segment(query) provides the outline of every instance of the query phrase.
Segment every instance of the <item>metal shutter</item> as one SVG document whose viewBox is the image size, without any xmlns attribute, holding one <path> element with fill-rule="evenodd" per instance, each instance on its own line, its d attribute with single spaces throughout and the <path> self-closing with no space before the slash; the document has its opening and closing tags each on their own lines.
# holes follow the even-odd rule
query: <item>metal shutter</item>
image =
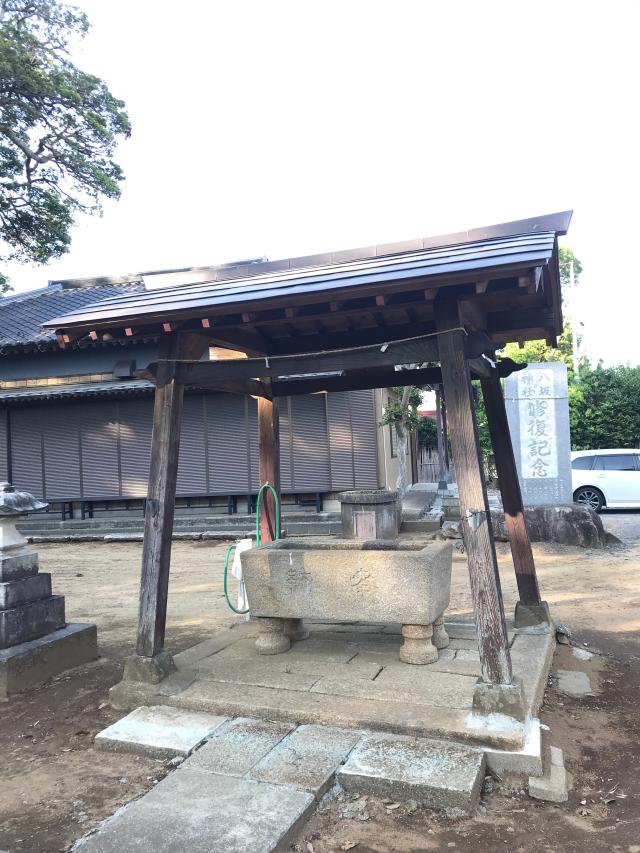
<svg viewBox="0 0 640 853">
<path fill-rule="evenodd" d="M 377 433 L 373 391 L 368 390 L 350 392 L 351 422 L 353 436 L 355 479 L 354 488 L 377 488 L 378 484 L 377 463 Z"/>
<path fill-rule="evenodd" d="M 280 445 L 280 468 L 281 492 L 294 492 L 292 476 L 292 443 L 291 420 L 291 397 L 281 397 L 279 404 L 279 423 Z"/>
<path fill-rule="evenodd" d="M 352 489 L 355 485 L 354 461 L 349 392 L 341 392 L 326 395 L 328 429 L 329 433 L 330 457 L 331 489 L 336 490 Z"/>
<path fill-rule="evenodd" d="M 247 431 L 245 400 L 241 395 L 205 394 L 208 468 L 210 494 L 246 494 L 249 481 L 248 464 Z"/>
<path fill-rule="evenodd" d="M 13 410 L 11 417 L 11 452 L 13 485 L 18 489 L 26 490 L 38 498 L 42 498 L 44 494 L 41 425 L 43 410 L 39 407 L 30 407 Z"/>
<path fill-rule="evenodd" d="M 119 407 L 120 433 L 120 461 L 122 497 L 137 498 L 146 497 L 148 490 L 148 479 L 150 462 L 153 414 L 153 399 L 120 400 Z"/>
<path fill-rule="evenodd" d="M 9 481 L 8 449 L 8 420 L 9 416 L 7 408 L 0 410 L 0 479 L 3 481 Z"/>
<path fill-rule="evenodd" d="M 120 496 L 119 456 L 118 452 L 119 430 L 117 403 L 113 401 L 105 402 L 89 402 L 82 405 L 81 424 L 82 473 L 82 496 L 87 499 L 111 498 Z"/>
<path fill-rule="evenodd" d="M 308 492 L 326 491 L 330 488 L 329 451 L 325 402 L 325 394 L 295 396 L 291 400 L 291 409 L 293 425 L 293 483 L 295 492 L 310 491 Z"/>
<path fill-rule="evenodd" d="M 179 462 L 177 482 L 177 495 L 203 495 L 207 493 L 207 444 L 205 434 L 204 398 L 202 394 L 185 396 L 184 401 L 182 422 L 180 434 L 180 443 Z"/>
<path fill-rule="evenodd" d="M 47 501 L 80 498 L 81 480 L 79 436 L 79 425 L 83 406 L 77 404 L 53 404 L 47 408 L 42 430 L 43 439 L 45 497 Z"/>
</svg>

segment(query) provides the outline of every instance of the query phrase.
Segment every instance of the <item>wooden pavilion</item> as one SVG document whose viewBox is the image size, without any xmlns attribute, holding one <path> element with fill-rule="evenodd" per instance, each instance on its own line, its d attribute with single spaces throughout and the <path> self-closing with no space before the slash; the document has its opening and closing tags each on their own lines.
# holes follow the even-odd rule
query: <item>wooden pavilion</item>
<svg viewBox="0 0 640 853">
<path fill-rule="evenodd" d="M 503 343 L 543 338 L 553 346 L 562 330 L 557 238 L 569 229 L 570 211 L 444 236 L 249 265 L 233 280 L 212 281 L 115 297 L 48 322 L 62 347 L 79 338 L 116 340 L 148 335 L 161 335 L 160 358 L 145 374 L 156 386 L 151 462 L 143 548 L 137 654 L 131 665 L 139 680 L 158 681 L 172 666 L 164 643 L 173 520 L 184 386 L 254 395 L 259 400 L 260 482 L 279 486 L 278 400 L 279 396 L 441 382 L 444 388 L 481 660 L 478 709 L 518 714 L 520 690 L 513 678 L 500 582 L 478 439 L 471 380 L 481 381 L 522 607 L 543 614 L 533 557 L 525 526 L 522 503 L 500 382 L 515 366 L 495 354 Z M 264 543 L 275 538 L 272 507 L 267 498 L 260 521 Z M 212 345 L 236 351 L 236 358 L 203 361 Z"/>
</svg>

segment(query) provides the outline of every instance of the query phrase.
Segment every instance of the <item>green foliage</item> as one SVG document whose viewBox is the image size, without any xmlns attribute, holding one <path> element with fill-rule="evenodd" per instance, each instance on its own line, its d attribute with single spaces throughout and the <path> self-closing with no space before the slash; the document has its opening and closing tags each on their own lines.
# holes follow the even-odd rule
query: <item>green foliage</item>
<svg viewBox="0 0 640 853">
<path fill-rule="evenodd" d="M 419 416 L 419 421 L 417 425 L 417 432 L 418 444 L 423 447 L 430 449 L 434 449 L 437 448 L 437 427 L 435 421 L 430 417 L 422 415 L 423 416 Z"/>
<path fill-rule="evenodd" d="M 485 460 L 493 453 L 484 400 L 479 382 L 473 382 L 472 386 L 474 398 L 476 419 L 478 428 L 478 434 L 481 451 Z"/>
<path fill-rule="evenodd" d="M 632 448 L 640 445 L 640 367 L 621 366 L 606 368 L 599 365 L 594 368 L 588 367 L 582 372 L 580 385 L 570 387 L 570 410 L 572 443 L 573 449 L 622 448 Z"/>
<path fill-rule="evenodd" d="M 112 95 L 103 81 L 78 69 L 69 59 L 69 42 L 86 35 L 89 25 L 85 13 L 55 0 L 0 0 L 0 260 L 43 263 L 69 251 L 70 231 L 77 213 L 101 213 L 101 199 L 119 197 L 123 173 L 112 158 L 118 138 L 130 136 L 130 123 L 123 103 Z M 0 292 L 7 289 L 6 280 L 0 273 Z"/>
<path fill-rule="evenodd" d="M 570 282 L 570 268 L 572 261 L 574 268 L 574 280 L 578 280 L 583 268 L 581 263 L 572 250 L 567 247 L 559 247 L 558 253 L 559 257 L 559 263 L 561 286 L 564 287 L 568 286 Z"/>
<path fill-rule="evenodd" d="M 397 387 L 389 390 L 389 397 L 386 403 L 381 421 L 379 425 L 382 426 L 393 424 L 397 428 L 404 429 L 408 432 L 413 432 L 419 427 L 422 417 L 418 414 L 417 410 L 421 402 L 421 391 L 416 387 L 412 387 L 409 397 L 406 408 L 402 404 L 402 400 L 405 389 L 404 387 Z"/>
<path fill-rule="evenodd" d="M 517 363 L 527 363 L 551 361 L 561 361 L 566 363 L 570 381 L 574 374 L 571 331 L 569 320 L 565 319 L 563 331 L 558 340 L 558 348 L 551 347 L 543 340 L 526 341 L 521 349 L 517 343 L 508 343 L 501 351 L 499 355 L 510 358 Z"/>
</svg>

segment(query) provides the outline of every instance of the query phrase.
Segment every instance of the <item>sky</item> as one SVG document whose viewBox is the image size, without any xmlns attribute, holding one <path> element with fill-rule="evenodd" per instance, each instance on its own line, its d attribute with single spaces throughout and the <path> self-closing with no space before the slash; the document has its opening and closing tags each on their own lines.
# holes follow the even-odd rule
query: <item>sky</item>
<svg viewBox="0 0 640 853">
<path fill-rule="evenodd" d="M 638 109 L 640 3 L 636 0 L 505 2 L 334 0 L 296 2 L 232 0 L 78 0 L 93 28 L 73 57 L 80 67 L 105 79 L 112 92 L 126 102 L 133 126 L 132 138 L 119 146 L 117 157 L 127 176 L 120 201 L 105 203 L 103 217 L 79 220 L 68 256 L 42 267 L 11 265 L 8 270 L 15 291 L 43 286 L 49 279 L 127 273 L 221 263 L 251 257 L 278 258 L 440 234 L 573 208 L 571 231 L 562 241 L 573 249 L 584 266 L 574 312 L 583 329 L 582 353 L 607 364 L 640 363 L 636 324 L 640 306 L 639 267 L 634 261 L 640 191 Z"/>
</svg>

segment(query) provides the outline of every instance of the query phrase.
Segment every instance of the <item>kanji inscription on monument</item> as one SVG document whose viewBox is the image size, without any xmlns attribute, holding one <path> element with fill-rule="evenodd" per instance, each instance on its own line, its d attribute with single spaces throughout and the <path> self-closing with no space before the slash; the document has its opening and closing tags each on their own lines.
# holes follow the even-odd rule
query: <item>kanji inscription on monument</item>
<svg viewBox="0 0 640 853">
<path fill-rule="evenodd" d="M 510 376 L 505 383 L 505 394 L 507 411 L 524 504 L 543 504 L 570 503 L 572 499 L 567 376 L 565 363 L 558 362 L 532 363 L 524 370 Z"/>
</svg>

